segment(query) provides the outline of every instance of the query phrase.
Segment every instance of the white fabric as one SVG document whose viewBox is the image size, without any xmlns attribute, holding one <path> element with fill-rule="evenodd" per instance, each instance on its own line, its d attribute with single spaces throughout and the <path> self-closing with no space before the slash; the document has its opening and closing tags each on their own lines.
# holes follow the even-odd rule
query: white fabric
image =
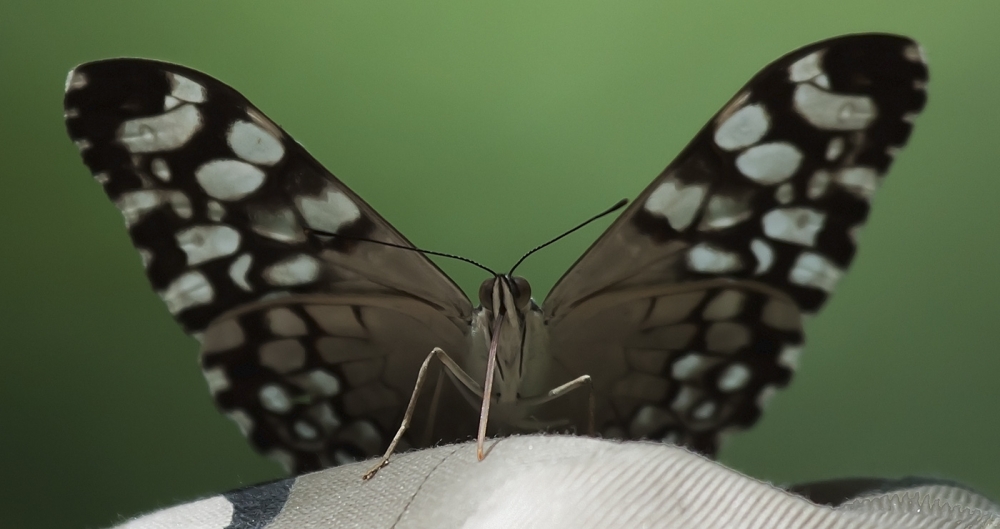
<svg viewBox="0 0 1000 529">
<path fill-rule="evenodd" d="M 370 462 L 338 467 L 298 477 L 281 512 L 266 527 L 270 529 L 369 528 L 615 528 L 619 527 L 816 529 L 827 528 L 1000 528 L 1000 507 L 985 498 L 956 487 L 928 486 L 855 500 L 836 508 L 820 506 L 768 484 L 753 479 L 683 449 L 658 443 L 620 442 L 577 437 L 535 435 L 491 440 L 485 461 L 477 462 L 474 444 L 452 445 L 398 455 L 370 482 L 360 480 Z M 131 529 L 157 529 L 210 526 L 192 523 L 196 511 L 209 512 L 202 500 L 135 519 L 119 527 Z"/>
</svg>

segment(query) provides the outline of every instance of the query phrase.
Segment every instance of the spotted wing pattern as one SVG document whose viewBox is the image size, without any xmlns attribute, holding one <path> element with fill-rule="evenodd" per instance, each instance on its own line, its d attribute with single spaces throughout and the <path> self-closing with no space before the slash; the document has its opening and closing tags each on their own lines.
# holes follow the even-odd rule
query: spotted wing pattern
<svg viewBox="0 0 1000 529">
<path fill-rule="evenodd" d="M 906 141 L 926 99 L 927 68 L 918 44 L 906 38 L 886 35 L 854 35 L 819 42 L 786 55 L 762 70 L 726 105 L 555 286 L 544 304 L 554 355 L 573 376 L 593 372 L 606 436 L 676 440 L 709 454 L 716 452 L 719 432 L 751 426 L 772 391 L 787 384 L 802 344 L 800 316 L 817 312 L 854 258 L 858 234 L 865 223 L 873 196 L 894 157 Z"/>
<path fill-rule="evenodd" d="M 267 297 L 298 293 L 337 292 L 402 292 L 428 301 L 457 323 L 468 322 L 472 306 L 458 287 L 423 255 L 340 238 L 323 238 L 306 231 L 310 229 L 407 245 L 408 241 L 361 199 L 325 169 L 296 142 L 235 90 L 208 76 L 177 65 L 138 59 L 115 59 L 83 64 L 69 73 L 65 103 L 67 129 L 97 181 L 124 215 L 131 239 L 141 254 L 151 284 L 187 331 L 196 334 L 226 310 Z"/>
<path fill-rule="evenodd" d="M 202 365 L 215 401 L 259 449 L 298 473 L 381 453 L 397 425 L 420 361 L 431 347 L 441 346 L 459 358 L 467 351 L 472 307 L 462 292 L 423 255 L 354 241 L 351 236 L 407 245 L 406 239 L 235 90 L 206 75 L 176 65 L 137 59 L 118 59 L 85 64 L 69 72 L 65 102 L 67 127 L 94 176 L 121 211 L 153 286 L 185 329 L 202 341 Z M 900 37 L 858 34 L 804 47 L 767 67 L 742 89 L 555 286 L 544 305 L 551 353 L 569 376 L 593 375 L 602 434 L 613 437 L 664 439 L 714 454 L 720 432 L 750 426 L 773 391 L 788 383 L 802 343 L 801 316 L 818 310 L 854 256 L 857 233 L 866 219 L 871 197 L 925 102 L 926 67 L 916 43 Z M 460 397 L 442 399 L 436 424 L 427 406 L 419 406 L 408 442 L 416 447 L 456 439 L 472 432 Z M 555 416 L 582 426 L 584 406 L 570 398 L 552 403 Z M 334 239 L 318 236 L 308 228 L 349 236 Z"/>
<path fill-rule="evenodd" d="M 68 131 L 95 177 L 121 212 L 153 287 L 185 330 L 202 341 L 203 370 L 219 407 L 243 429 L 256 448 L 298 472 L 382 453 L 397 425 L 415 380 L 420 359 L 435 346 L 447 346 L 460 355 L 471 316 L 471 304 L 458 287 L 423 255 L 348 239 L 319 236 L 309 229 L 406 245 L 406 239 L 235 90 L 208 76 L 180 66 L 141 59 L 114 59 L 81 65 L 68 74 L 65 110 Z"/>
<path fill-rule="evenodd" d="M 297 295 L 246 305 L 221 316 L 209 326 L 203 337 L 202 364 L 210 390 L 221 410 L 238 424 L 253 446 L 296 474 L 380 455 L 398 427 L 422 360 L 434 346 L 449 351 L 463 351 L 466 336 L 431 305 L 410 297 L 363 294 L 345 295 Z M 475 430 L 474 411 L 447 385 L 448 392 L 433 407 L 426 393 L 413 418 L 413 427 L 404 446 L 426 446 L 434 442 L 450 442 L 469 437 Z M 428 423 L 432 407 L 442 419 Z M 430 387 L 434 386 L 438 372 L 431 369 Z"/>
</svg>

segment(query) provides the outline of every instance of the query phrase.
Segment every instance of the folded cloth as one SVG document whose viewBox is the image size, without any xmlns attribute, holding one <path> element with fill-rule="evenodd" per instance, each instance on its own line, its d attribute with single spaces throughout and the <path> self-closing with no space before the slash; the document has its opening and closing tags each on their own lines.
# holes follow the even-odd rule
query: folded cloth
<svg viewBox="0 0 1000 529">
<path fill-rule="evenodd" d="M 126 522 L 117 527 L 131 529 L 229 529 L 412 528 L 615 528 L 620 527 L 817 529 L 831 527 L 884 528 L 1000 528 L 1000 505 L 955 484 L 916 480 L 842 480 L 807 484 L 797 488 L 797 494 L 746 476 L 677 446 L 648 442 L 621 442 L 569 436 L 530 435 L 489 440 L 487 458 L 479 463 L 473 442 L 399 454 L 369 482 L 360 478 L 373 462 L 352 464 L 245 488 L 161 510 Z M 827 505 L 817 504 L 800 494 L 822 499 Z"/>
</svg>

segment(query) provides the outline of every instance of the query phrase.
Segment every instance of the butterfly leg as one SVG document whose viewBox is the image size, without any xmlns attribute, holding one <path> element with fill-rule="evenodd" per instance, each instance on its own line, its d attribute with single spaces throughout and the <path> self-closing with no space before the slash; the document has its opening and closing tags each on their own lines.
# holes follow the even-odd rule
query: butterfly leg
<svg viewBox="0 0 1000 529">
<path fill-rule="evenodd" d="M 430 363 L 433 358 L 438 358 L 449 372 L 471 391 L 478 394 L 482 393 L 483 389 L 453 360 L 442 349 L 435 347 L 427 356 L 420 367 L 411 397 L 402 419 L 401 424 L 383 456 L 377 464 L 362 476 L 362 480 L 370 480 L 382 468 L 386 466 L 398 443 L 410 425 L 418 397 L 426 378 L 426 374 Z"/>
<path fill-rule="evenodd" d="M 427 419 L 424 433 L 421 440 L 421 446 L 430 446 L 433 442 L 433 434 L 436 423 L 436 419 L 439 408 L 442 393 L 446 377 L 438 376 L 432 396 L 428 419 Z"/>
<path fill-rule="evenodd" d="M 595 410 L 596 404 L 592 380 L 589 375 L 583 375 L 548 391 L 546 394 L 534 397 L 519 400 L 519 403 L 527 406 L 537 406 L 556 399 L 571 392 L 576 389 L 586 387 L 588 391 L 588 435 L 593 436 L 595 429 Z"/>
</svg>

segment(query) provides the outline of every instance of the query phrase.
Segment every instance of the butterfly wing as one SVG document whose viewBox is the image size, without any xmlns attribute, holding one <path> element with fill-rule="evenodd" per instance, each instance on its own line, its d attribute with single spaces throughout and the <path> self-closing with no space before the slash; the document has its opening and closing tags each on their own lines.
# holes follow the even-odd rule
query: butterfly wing
<svg viewBox="0 0 1000 529">
<path fill-rule="evenodd" d="M 715 453 L 721 431 L 749 427 L 758 417 L 764 400 L 790 378 L 802 340 L 801 317 L 818 311 L 854 257 L 858 233 L 867 218 L 871 198 L 911 131 L 913 119 L 925 104 L 927 72 L 919 46 L 909 39 L 887 35 L 851 35 L 817 43 L 785 55 L 758 73 L 709 123 L 556 284 L 544 304 L 553 354 L 572 376 L 592 374 L 600 403 L 598 416 L 608 436 L 679 441 L 707 454 Z"/>
<path fill-rule="evenodd" d="M 343 401 L 357 402 L 362 391 L 386 404 L 388 390 L 405 406 L 419 363 L 433 346 L 450 347 L 453 354 L 462 354 L 472 309 L 466 295 L 424 255 L 352 239 L 358 237 L 409 246 L 408 241 L 357 195 L 326 170 L 292 138 L 232 88 L 202 73 L 176 65 L 141 59 L 114 59 L 84 64 L 69 72 L 65 99 L 66 127 L 98 183 L 124 215 L 130 237 L 139 251 L 152 286 L 184 329 L 203 342 L 203 364 L 218 404 L 246 430 L 257 447 L 289 462 L 277 449 L 294 455 L 292 464 L 299 472 L 352 456 L 374 455 L 392 434 L 384 417 L 401 406 L 386 406 L 369 416 L 371 403 L 345 410 Z M 291 419 L 321 405 L 330 405 L 341 426 Z M 368 433 L 348 447 L 342 441 L 353 423 L 379 427 L 379 444 Z M 352 376 L 340 360 L 363 354 L 378 362 L 367 364 L 365 376 Z M 334 356 L 326 353 L 340 329 L 368 329 L 363 337 L 355 331 Z M 323 368 L 325 385 L 303 385 L 300 379 Z M 297 407 L 277 414 L 279 391 L 284 391 Z M 310 426 L 319 434 L 306 440 L 312 451 L 297 444 Z M 321 237 L 309 228 L 348 237 Z M 340 392 L 329 395 L 335 376 Z M 300 357 L 305 358 L 297 369 L 288 368 Z"/>
<path fill-rule="evenodd" d="M 376 294 L 297 295 L 245 305 L 218 317 L 203 334 L 202 365 L 212 393 L 220 409 L 236 422 L 257 450 L 273 458 L 296 474 L 381 455 L 399 426 L 422 361 L 434 346 L 455 352 L 463 350 L 466 336 L 434 307 L 413 297 Z M 450 383 L 442 385 L 443 396 L 432 406 L 431 397 L 439 371 L 432 369 L 402 448 L 454 441 L 469 437 L 475 430 L 475 414 Z M 435 413 L 439 420 L 429 419 Z"/>
</svg>

